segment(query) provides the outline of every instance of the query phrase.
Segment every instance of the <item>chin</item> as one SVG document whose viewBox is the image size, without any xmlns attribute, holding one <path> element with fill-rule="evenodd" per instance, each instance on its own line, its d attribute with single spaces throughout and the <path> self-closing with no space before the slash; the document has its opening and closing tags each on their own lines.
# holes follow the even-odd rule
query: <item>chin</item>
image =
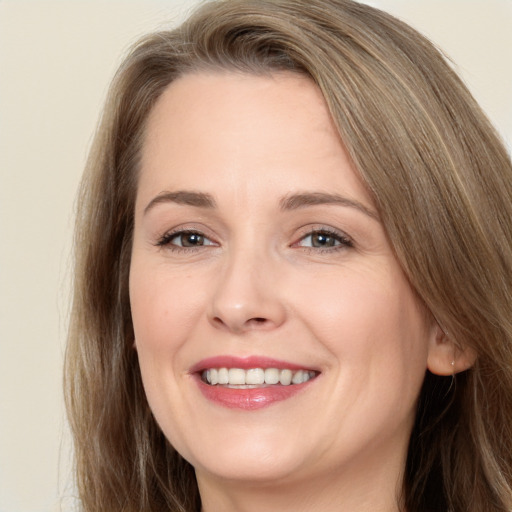
<svg viewBox="0 0 512 512">
<path fill-rule="evenodd" d="M 296 460 L 280 456 L 276 458 L 276 454 L 260 454 L 256 457 L 241 455 L 239 452 L 236 458 L 223 458 L 216 460 L 210 460 L 198 461 L 194 466 L 198 475 L 207 474 L 216 479 L 225 480 L 242 484 L 247 483 L 264 485 L 268 485 L 285 480 L 292 480 L 294 475 L 299 475 L 302 471 L 302 465 Z"/>
<path fill-rule="evenodd" d="M 302 446 L 292 442 L 286 443 L 286 433 L 281 432 L 277 435 L 264 435 L 260 432 L 246 431 L 245 435 L 239 432 L 233 432 L 226 430 L 221 433 L 223 440 L 205 445 L 195 445 L 192 449 L 182 451 L 183 455 L 195 468 L 197 473 L 210 475 L 219 479 L 243 482 L 257 482 L 263 484 L 285 479 L 290 476 L 302 472 L 307 458 Z"/>
</svg>

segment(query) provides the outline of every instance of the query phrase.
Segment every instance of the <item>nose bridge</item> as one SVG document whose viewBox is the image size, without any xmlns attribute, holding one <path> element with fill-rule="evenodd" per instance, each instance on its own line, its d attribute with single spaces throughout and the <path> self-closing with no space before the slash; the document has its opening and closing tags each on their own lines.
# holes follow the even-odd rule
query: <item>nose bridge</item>
<svg viewBox="0 0 512 512">
<path fill-rule="evenodd" d="M 269 248 L 254 243 L 254 237 L 251 241 L 233 245 L 226 252 L 221 270 L 217 278 L 217 285 L 213 295 L 210 314 L 211 320 L 217 327 L 222 327 L 238 333 L 250 330 L 277 327 L 284 321 L 285 313 L 284 305 L 280 299 L 275 279 L 277 262 L 273 257 Z"/>
</svg>

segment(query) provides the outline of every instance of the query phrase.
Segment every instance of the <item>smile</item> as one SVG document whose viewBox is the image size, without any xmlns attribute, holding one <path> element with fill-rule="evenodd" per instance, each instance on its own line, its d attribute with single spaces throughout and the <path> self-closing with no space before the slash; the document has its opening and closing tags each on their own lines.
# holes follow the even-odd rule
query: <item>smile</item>
<svg viewBox="0 0 512 512">
<path fill-rule="evenodd" d="M 287 401 L 297 395 L 301 395 L 318 380 L 321 373 L 320 369 L 306 368 L 300 364 L 260 356 L 240 357 L 223 355 L 205 359 L 192 366 L 189 372 L 204 397 L 211 403 L 225 408 L 249 411 L 257 410 L 279 402 Z"/>
<path fill-rule="evenodd" d="M 317 376 L 318 372 L 304 369 L 294 370 L 289 369 L 267 368 L 252 368 L 246 369 L 221 367 L 223 368 L 210 368 L 203 371 L 201 377 L 204 382 L 212 386 L 219 385 L 241 389 L 250 389 L 268 385 L 281 385 L 285 386 L 302 384 L 312 379 Z"/>
</svg>

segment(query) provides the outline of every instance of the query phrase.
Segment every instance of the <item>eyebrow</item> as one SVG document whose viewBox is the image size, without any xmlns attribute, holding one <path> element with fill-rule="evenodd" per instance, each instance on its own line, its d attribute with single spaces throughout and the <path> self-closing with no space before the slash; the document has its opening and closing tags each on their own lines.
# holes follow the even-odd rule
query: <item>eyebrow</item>
<svg viewBox="0 0 512 512">
<path fill-rule="evenodd" d="M 279 201 L 281 211 L 288 211 L 305 208 L 310 206 L 330 204 L 354 208 L 375 220 L 379 221 L 378 214 L 358 201 L 337 194 L 317 192 L 299 193 L 286 196 Z M 144 214 L 154 207 L 159 204 L 171 202 L 177 204 L 196 207 L 200 208 L 213 209 L 217 207 L 216 202 L 211 194 L 200 192 L 183 190 L 172 192 L 164 191 L 151 200 L 144 210 Z"/>
<path fill-rule="evenodd" d="M 168 192 L 166 191 L 159 194 L 151 200 L 144 210 L 144 215 L 155 206 L 162 203 L 170 202 L 182 205 L 211 209 L 216 208 L 216 202 L 210 194 L 192 191 L 184 191 Z"/>
<path fill-rule="evenodd" d="M 377 213 L 360 202 L 337 194 L 317 192 L 311 193 L 301 193 L 285 196 L 280 202 L 280 208 L 285 211 L 294 210 L 317 205 L 331 204 L 354 208 L 375 220 L 379 221 L 379 217 Z"/>
</svg>

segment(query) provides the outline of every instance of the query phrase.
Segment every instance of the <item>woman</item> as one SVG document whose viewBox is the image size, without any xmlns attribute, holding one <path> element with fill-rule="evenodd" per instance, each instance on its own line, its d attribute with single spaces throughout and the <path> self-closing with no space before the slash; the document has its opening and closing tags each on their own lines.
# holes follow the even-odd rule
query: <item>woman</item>
<svg viewBox="0 0 512 512">
<path fill-rule="evenodd" d="M 237 510 L 507 511 L 512 509 L 512 329 L 510 311 L 512 284 L 512 168 L 505 149 L 470 94 L 431 44 L 406 25 L 377 10 L 348 0 L 230 0 L 205 4 L 181 28 L 149 36 L 132 50 L 114 81 L 83 182 L 78 221 L 75 295 L 67 358 L 67 403 L 76 446 L 78 485 L 84 510 L 175 510 L 207 512 Z"/>
</svg>

